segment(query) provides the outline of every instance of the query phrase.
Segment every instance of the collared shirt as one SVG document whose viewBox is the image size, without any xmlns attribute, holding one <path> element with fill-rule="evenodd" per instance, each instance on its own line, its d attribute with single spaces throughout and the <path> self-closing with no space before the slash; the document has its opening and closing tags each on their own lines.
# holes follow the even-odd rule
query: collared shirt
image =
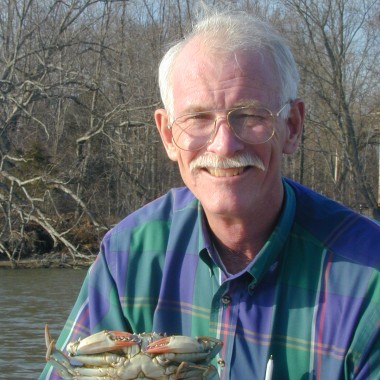
<svg viewBox="0 0 380 380">
<path fill-rule="evenodd" d="M 57 347 L 65 347 L 68 342 L 104 329 L 121 330 L 134 332 L 153 331 L 192 336 L 207 335 L 223 340 L 223 348 L 214 363 L 218 368 L 221 379 L 264 379 L 268 358 L 273 357 L 273 379 L 281 380 L 328 379 L 380 379 L 380 227 L 372 221 L 289 180 L 284 180 L 285 202 L 275 229 L 262 249 L 246 269 L 234 275 L 228 275 L 217 264 L 216 254 L 208 232 L 200 204 L 186 188 L 175 189 L 127 217 L 109 232 L 103 240 L 100 253 L 89 271 L 78 298 L 57 343 Z M 40 379 L 56 378 L 48 364 Z M 252 229 L 256 221 L 252 215 Z"/>
</svg>

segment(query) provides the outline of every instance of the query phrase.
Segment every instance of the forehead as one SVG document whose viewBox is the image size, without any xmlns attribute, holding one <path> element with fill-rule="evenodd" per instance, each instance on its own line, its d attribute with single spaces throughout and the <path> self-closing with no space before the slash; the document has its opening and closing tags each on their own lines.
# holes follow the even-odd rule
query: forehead
<svg viewBox="0 0 380 380">
<path fill-rule="evenodd" d="M 279 90 L 278 86 L 279 82 L 276 67 L 270 55 L 266 52 L 250 51 L 227 51 L 220 48 L 210 48 L 196 40 L 189 42 L 179 54 L 175 63 L 172 74 L 172 85 L 175 113 L 187 111 L 192 108 L 206 109 L 229 108 L 241 103 L 253 101 L 265 104 L 269 106 L 276 104 Z"/>
</svg>

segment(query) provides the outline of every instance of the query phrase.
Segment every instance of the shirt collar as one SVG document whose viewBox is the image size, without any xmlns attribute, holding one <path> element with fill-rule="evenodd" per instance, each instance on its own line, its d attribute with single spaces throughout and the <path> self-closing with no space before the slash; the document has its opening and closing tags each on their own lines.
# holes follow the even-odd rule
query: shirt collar
<svg viewBox="0 0 380 380">
<path fill-rule="evenodd" d="M 199 226 L 200 231 L 199 232 L 199 248 L 198 246 L 200 258 L 207 264 L 210 270 L 210 274 L 215 274 L 215 270 L 219 267 L 214 259 L 217 254 L 211 239 L 209 230 L 204 212 L 200 202 L 198 202 L 198 220 L 200 221 Z"/>
</svg>

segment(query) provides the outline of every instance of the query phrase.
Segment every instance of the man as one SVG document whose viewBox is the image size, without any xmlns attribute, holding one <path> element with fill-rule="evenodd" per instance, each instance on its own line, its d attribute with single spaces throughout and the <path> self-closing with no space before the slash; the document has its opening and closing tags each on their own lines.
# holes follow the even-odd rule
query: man
<svg viewBox="0 0 380 380">
<path fill-rule="evenodd" d="M 377 224 L 281 176 L 281 154 L 292 154 L 299 144 L 304 116 L 304 104 L 297 96 L 298 73 L 292 54 L 282 39 L 270 26 L 247 15 L 220 13 L 207 18 L 194 27 L 194 31 L 166 54 L 160 66 L 160 90 L 165 109 L 155 111 L 155 120 L 169 158 L 177 162 L 186 187 L 172 190 L 166 195 L 130 215 L 105 236 L 99 256 L 89 272 L 78 299 L 58 342 L 58 346 L 65 346 L 68 341 L 105 329 L 116 329 L 136 332 L 155 331 L 192 336 L 211 335 L 224 341 L 217 363 L 221 379 L 264 379 L 268 358 L 273 357 L 273 379 L 380 379 L 380 229 Z M 42 378 L 51 370 L 47 366 Z"/>
</svg>

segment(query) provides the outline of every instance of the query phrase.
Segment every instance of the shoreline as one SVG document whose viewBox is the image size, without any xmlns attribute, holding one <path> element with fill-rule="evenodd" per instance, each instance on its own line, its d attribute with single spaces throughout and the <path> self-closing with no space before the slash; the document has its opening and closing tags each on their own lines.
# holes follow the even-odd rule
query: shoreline
<svg viewBox="0 0 380 380">
<path fill-rule="evenodd" d="M 73 259 L 66 256 L 62 257 L 60 254 L 58 258 L 57 255 L 42 255 L 44 256 L 33 257 L 12 261 L 8 259 L 0 259 L 0 269 L 31 269 L 44 268 L 48 269 L 52 268 L 73 269 L 84 269 L 89 268 L 94 261 L 96 256 L 90 257 L 87 259 Z"/>
</svg>

